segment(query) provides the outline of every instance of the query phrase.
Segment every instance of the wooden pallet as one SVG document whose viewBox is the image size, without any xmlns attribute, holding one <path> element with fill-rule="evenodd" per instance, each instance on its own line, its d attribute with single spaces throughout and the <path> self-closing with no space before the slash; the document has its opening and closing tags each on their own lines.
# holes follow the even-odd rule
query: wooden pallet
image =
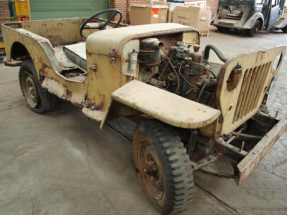
<svg viewBox="0 0 287 215">
<path fill-rule="evenodd" d="M 202 37 L 205 36 L 209 36 L 209 33 L 200 33 L 201 38 Z"/>
</svg>

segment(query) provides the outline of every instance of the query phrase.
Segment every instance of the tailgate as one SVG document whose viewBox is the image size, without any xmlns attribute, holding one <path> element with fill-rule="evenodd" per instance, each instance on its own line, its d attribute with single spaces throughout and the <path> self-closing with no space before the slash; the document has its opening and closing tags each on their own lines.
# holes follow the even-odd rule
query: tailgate
<svg viewBox="0 0 287 215">
<path fill-rule="evenodd" d="M 236 176 L 235 179 L 236 184 L 239 185 L 247 178 L 260 161 L 269 150 L 275 143 L 283 134 L 286 131 L 287 127 L 287 113 L 260 141 L 237 166 L 237 167 L 239 171 L 239 176 Z"/>
</svg>

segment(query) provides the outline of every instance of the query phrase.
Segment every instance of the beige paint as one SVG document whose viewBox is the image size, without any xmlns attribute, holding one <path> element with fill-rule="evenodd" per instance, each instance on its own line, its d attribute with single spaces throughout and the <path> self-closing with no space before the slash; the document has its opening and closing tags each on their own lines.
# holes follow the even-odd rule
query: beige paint
<svg viewBox="0 0 287 215">
<path fill-rule="evenodd" d="M 268 90 L 273 79 L 278 73 L 285 55 L 286 50 L 286 46 L 282 46 L 241 55 L 230 58 L 222 67 L 217 77 L 218 83 L 216 91 L 217 108 L 223 113 L 216 122 L 201 129 L 201 132 L 205 135 L 211 137 L 219 137 L 225 134 L 228 134 L 240 126 L 255 114 L 262 103 L 264 95 Z M 235 89 L 229 92 L 227 89 L 227 81 L 233 69 L 233 68 L 239 64 L 242 68 L 242 75 Z M 278 54 L 282 53 L 282 58 L 276 70 L 271 68 Z M 253 74 L 258 76 L 244 76 L 250 71 L 255 71 Z M 242 89 L 246 89 L 248 91 L 244 94 Z"/>
<path fill-rule="evenodd" d="M 139 50 L 139 38 L 144 37 L 154 37 L 176 33 L 181 36 L 182 40 L 192 45 L 198 44 L 199 38 L 197 30 L 192 28 L 176 24 L 161 24 L 138 26 L 121 29 L 112 29 L 103 31 L 99 31 L 89 36 L 86 43 L 87 72 L 86 79 L 80 81 L 69 79 L 61 75 L 62 65 L 56 55 L 55 51 L 62 51 L 59 48 L 55 49 L 55 46 L 73 43 L 78 43 L 82 41 L 79 35 L 79 23 L 78 19 L 65 19 L 61 20 L 55 20 L 35 21 L 13 24 L 11 27 L 7 26 L 3 26 L 3 32 L 5 40 L 8 60 L 11 60 L 11 50 L 14 43 L 18 42 L 24 45 L 28 51 L 33 61 L 39 75 L 45 76 L 42 86 L 47 89 L 52 93 L 63 99 L 70 101 L 77 106 L 83 107 L 83 113 L 92 119 L 101 121 L 102 113 L 96 111 L 106 111 L 110 98 L 113 92 L 125 85 L 131 81 L 138 78 L 138 69 L 134 75 L 129 72 L 128 61 L 129 54 L 133 49 Z M 132 109 L 120 110 L 127 115 L 134 112 Z M 114 64 L 110 61 L 114 58 Z M 172 124 L 174 118 L 169 122 Z M 157 116 L 153 112 L 152 116 Z M 170 48 L 166 45 L 165 49 Z M 207 123 L 205 119 L 203 123 Z"/>
<path fill-rule="evenodd" d="M 137 26 L 96 32 L 89 36 L 86 43 L 87 71 L 86 78 L 80 81 L 76 79 L 68 79 L 61 74 L 63 67 L 56 55 L 56 51 L 61 51 L 58 45 L 75 44 L 82 41 L 79 35 L 79 19 L 65 19 L 61 20 L 49 20 L 7 24 L 2 26 L 5 43 L 7 58 L 10 62 L 12 48 L 15 43 L 21 43 L 28 51 L 33 61 L 38 74 L 45 77 L 42 86 L 61 98 L 70 101 L 75 105 L 82 107 L 82 111 L 87 117 L 100 122 L 102 127 L 105 121 L 117 116 L 131 116 L 143 113 L 173 126 L 184 128 L 199 128 L 202 133 L 209 137 L 218 137 L 233 131 L 251 117 L 257 110 L 262 101 L 265 91 L 270 85 L 273 78 L 279 71 L 282 61 L 276 71 L 270 68 L 278 53 L 282 53 L 283 60 L 287 47 L 278 47 L 257 52 L 231 57 L 222 67 L 217 78 L 218 84 L 216 91 L 216 108 L 211 108 L 148 85 L 137 80 L 139 77 L 137 68 L 136 74 L 131 74 L 127 65 L 128 55 L 132 49 L 139 50 L 139 39 L 149 37 L 157 37 L 169 42 L 169 37 L 178 38 L 190 45 L 199 44 L 199 34 L 196 29 L 189 27 L 172 23 Z M 244 85 L 245 73 L 252 70 L 260 71 L 258 68 L 263 68 L 262 78 L 257 83 L 263 83 L 257 87 L 259 93 L 257 97 L 251 97 L 256 94 L 250 94 L 250 101 L 254 101 L 253 105 L 241 106 L 244 108 L 237 108 L 240 100 L 241 90 Z M 242 76 L 237 86 L 230 93 L 227 89 L 227 81 L 231 72 L 236 65 L 240 65 L 242 69 Z M 271 134 L 275 138 L 267 139 L 269 143 L 259 145 L 263 156 L 286 128 L 284 120 L 283 125 Z M 242 163 L 242 172 L 247 175 L 259 161 L 259 158 L 254 158 L 254 162 L 248 163 Z M 167 42 L 163 49 L 168 50 L 172 44 Z M 256 85 L 256 81 L 250 82 L 251 89 Z M 245 116 L 239 114 L 246 112 Z M 236 116 L 241 116 L 235 120 Z"/>
<path fill-rule="evenodd" d="M 220 115 L 220 111 L 190 100 L 186 99 L 182 97 L 141 82 L 136 80 L 134 80 L 112 93 L 111 99 L 124 104 L 140 111 L 141 112 L 167 123 L 176 127 L 187 128 L 193 129 L 203 127 L 207 125 L 212 123 Z"/>
<path fill-rule="evenodd" d="M 286 51 L 286 47 L 279 47 L 275 48 L 269 49 L 266 50 L 243 55 L 230 60 L 224 65 L 222 70 L 218 77 L 220 79 L 217 91 L 221 93 L 218 96 L 219 107 L 222 112 L 223 118 L 224 118 L 222 128 L 220 135 L 227 134 L 233 131 L 242 124 L 253 116 L 257 111 L 262 102 L 263 98 L 269 87 L 273 79 L 278 73 L 282 63 Z M 240 81 L 237 86 L 233 91 L 229 92 L 227 89 L 227 81 L 231 72 L 236 65 L 240 65 L 242 68 L 242 76 Z M 244 77 L 245 73 L 251 69 L 254 69 L 254 75 L 258 74 L 255 78 L 251 77 L 248 91 L 251 92 L 247 94 L 246 102 L 248 99 L 248 104 L 239 106 L 240 101 L 244 101 L 243 93 L 241 90 L 244 83 L 246 83 Z M 282 53 L 282 59 L 276 71 L 272 71 L 272 65 L 276 57 L 280 53 Z M 241 116 L 237 119 L 239 120 L 234 121 L 237 113 Z M 258 89 L 258 93 L 256 97 L 257 90 L 256 92 L 252 89 Z M 240 112 L 246 112 L 246 115 L 240 114 Z M 250 91 L 251 89 L 254 91 Z"/>
</svg>

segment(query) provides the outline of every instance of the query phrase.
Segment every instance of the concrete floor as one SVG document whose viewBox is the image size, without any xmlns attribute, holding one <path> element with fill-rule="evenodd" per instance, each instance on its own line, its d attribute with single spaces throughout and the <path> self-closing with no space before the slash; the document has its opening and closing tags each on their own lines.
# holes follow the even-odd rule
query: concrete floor
<svg viewBox="0 0 287 215">
<path fill-rule="evenodd" d="M 108 124 L 100 131 L 98 122 L 88 121 L 79 108 L 75 107 L 68 102 L 60 101 L 55 109 L 48 113 L 40 115 L 32 112 L 25 107 L 24 100 L 19 88 L 18 77 L 18 68 L 5 67 L 2 62 L 0 66 L 0 198 L 0 214 L 136 214 L 159 214 L 149 203 L 142 194 L 138 184 L 133 161 L 131 140 L 134 124 L 120 118 L 121 129 L 114 120 Z M 286 132 L 241 186 L 237 187 L 232 179 L 222 179 L 200 173 L 195 173 L 196 188 L 194 201 L 188 210 L 182 213 L 197 215 L 208 214 L 287 214 L 287 178 L 286 174 L 287 166 L 287 137 Z M 201 38 L 202 47 L 209 43 L 215 43 L 225 52 L 241 53 L 257 49 L 279 45 L 287 45 L 287 34 L 277 32 L 261 33 L 255 38 L 242 36 L 236 32 L 219 32 L 214 29 L 210 29 L 210 36 Z M 287 58 L 285 57 L 275 92 L 270 97 L 269 107 L 272 115 L 279 109 L 279 118 L 286 114 L 287 98 Z"/>
</svg>

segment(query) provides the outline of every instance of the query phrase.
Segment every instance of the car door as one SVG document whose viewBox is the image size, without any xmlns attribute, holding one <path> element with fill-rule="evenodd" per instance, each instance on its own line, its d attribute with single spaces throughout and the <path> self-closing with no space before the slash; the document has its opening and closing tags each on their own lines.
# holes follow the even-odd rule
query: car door
<svg viewBox="0 0 287 215">
<path fill-rule="evenodd" d="M 265 23 L 268 23 L 269 17 L 269 11 L 270 9 L 269 0 L 263 0 L 262 11 L 263 17 L 264 15 L 264 27 L 266 27 L 268 26 L 265 26 Z"/>
<path fill-rule="evenodd" d="M 278 2 L 280 0 L 272 0 L 271 5 L 272 3 L 271 8 L 269 19 L 267 30 L 269 30 L 275 25 L 276 25 L 279 15 L 279 10 L 280 10 Z"/>
</svg>

